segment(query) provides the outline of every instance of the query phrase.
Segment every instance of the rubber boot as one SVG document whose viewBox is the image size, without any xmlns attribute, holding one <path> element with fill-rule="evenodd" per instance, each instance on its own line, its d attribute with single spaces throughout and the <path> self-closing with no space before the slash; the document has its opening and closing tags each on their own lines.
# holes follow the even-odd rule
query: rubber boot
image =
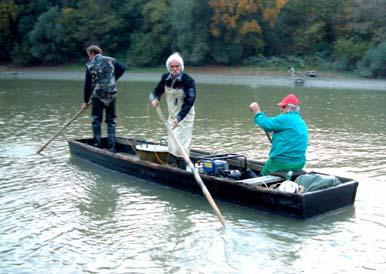
<svg viewBox="0 0 386 274">
<path fill-rule="evenodd" d="M 109 121 L 108 126 L 107 124 L 108 130 L 108 138 L 107 136 L 108 142 L 108 150 L 115 153 L 116 152 L 115 143 L 115 129 L 116 125 L 114 121 Z"/>
<path fill-rule="evenodd" d="M 93 146 L 100 148 L 102 148 L 101 137 L 100 135 L 94 135 L 94 142 Z"/>
<path fill-rule="evenodd" d="M 117 152 L 115 146 L 115 135 L 109 135 L 108 138 L 108 150 L 111 152 L 115 152 L 113 153 Z"/>
<path fill-rule="evenodd" d="M 95 116 L 93 117 L 92 128 L 94 139 L 94 146 L 100 148 L 102 148 L 101 135 L 101 128 L 100 119 L 97 117 Z"/>
</svg>

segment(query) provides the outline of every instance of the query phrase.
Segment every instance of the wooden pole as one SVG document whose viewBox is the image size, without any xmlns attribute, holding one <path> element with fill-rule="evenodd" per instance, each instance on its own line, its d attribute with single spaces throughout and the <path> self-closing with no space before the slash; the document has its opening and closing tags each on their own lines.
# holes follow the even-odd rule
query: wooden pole
<svg viewBox="0 0 386 274">
<path fill-rule="evenodd" d="M 272 144 L 272 139 L 270 135 L 267 131 L 267 130 L 264 129 L 264 131 L 267 137 L 271 144 Z"/>
<path fill-rule="evenodd" d="M 201 188 L 203 193 L 207 199 L 209 203 L 215 212 L 223 227 L 224 229 L 225 227 L 225 220 L 215 202 L 211 196 L 210 192 L 208 190 L 202 180 L 202 179 L 197 170 L 194 166 L 187 153 L 179 141 L 175 133 L 170 127 L 165 118 L 159 106 L 157 106 L 156 109 L 158 115 L 160 119 L 164 124 L 169 134 L 181 152 L 184 159 L 187 164 L 191 169 L 197 182 Z"/>
<path fill-rule="evenodd" d="M 82 109 L 73 116 L 58 132 L 47 142 L 37 151 L 37 154 L 39 154 L 60 134 L 75 120 L 78 116 L 84 112 L 87 108 L 83 108 L 85 109 Z M 88 103 L 89 106 L 92 103 Z"/>
</svg>

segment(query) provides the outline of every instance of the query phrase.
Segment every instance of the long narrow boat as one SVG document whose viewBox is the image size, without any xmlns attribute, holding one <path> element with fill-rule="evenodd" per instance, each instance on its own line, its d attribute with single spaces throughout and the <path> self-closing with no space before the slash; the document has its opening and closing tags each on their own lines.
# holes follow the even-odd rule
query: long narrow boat
<svg viewBox="0 0 386 274">
<path fill-rule="evenodd" d="M 283 215 L 306 219 L 343 208 L 353 206 L 358 186 L 358 182 L 352 179 L 336 176 L 340 184 L 325 187 L 321 189 L 294 193 L 278 190 L 278 186 L 286 180 L 285 174 L 280 173 L 259 177 L 252 176 L 259 173 L 264 163 L 252 160 L 248 160 L 243 155 L 235 154 L 215 154 L 193 149 L 190 154 L 191 159 L 200 171 L 203 181 L 214 199 L 218 199 Z M 78 139 L 68 141 L 71 154 L 106 168 L 186 191 L 202 194 L 201 189 L 195 180 L 193 173 L 179 167 L 166 162 L 163 151 L 154 148 L 163 146 L 161 144 L 128 138 L 116 138 L 116 152 L 111 152 L 104 148 L 99 148 L 92 145 L 93 139 Z M 291 181 L 296 180 L 299 176 L 308 175 L 304 171 L 292 175 Z M 145 147 L 150 147 L 153 152 L 149 154 Z M 103 144 L 107 145 L 107 140 L 103 138 Z M 319 173 L 312 173 L 321 176 L 328 175 Z"/>
</svg>

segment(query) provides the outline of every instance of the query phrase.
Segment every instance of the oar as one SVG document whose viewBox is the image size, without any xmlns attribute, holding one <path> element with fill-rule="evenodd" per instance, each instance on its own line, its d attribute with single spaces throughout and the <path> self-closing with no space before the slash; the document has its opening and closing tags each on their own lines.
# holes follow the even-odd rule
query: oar
<svg viewBox="0 0 386 274">
<path fill-rule="evenodd" d="M 44 150 L 51 142 L 73 122 L 80 114 L 84 112 L 87 108 L 83 108 L 85 109 L 82 109 L 73 116 L 58 132 L 47 142 L 37 151 L 37 154 L 41 154 L 39 153 Z M 88 103 L 89 106 L 92 103 Z"/>
<path fill-rule="evenodd" d="M 270 135 L 267 131 L 267 130 L 264 129 L 264 131 L 267 137 L 271 144 L 272 144 L 272 140 Z"/>
<path fill-rule="evenodd" d="M 266 129 L 263 129 L 270 143 L 272 144 L 272 139 L 270 135 Z M 252 105 L 257 103 L 255 102 L 250 104 L 250 109 Z"/>
<path fill-rule="evenodd" d="M 156 109 L 158 115 L 160 119 L 164 124 L 173 141 L 174 141 L 178 148 L 181 152 L 184 159 L 191 169 L 193 171 L 195 179 L 200 186 L 204 195 L 215 212 L 223 227 L 224 229 L 225 227 L 225 220 L 213 199 L 210 193 L 203 182 L 202 179 L 197 170 L 194 166 L 185 150 L 182 146 L 177 137 L 175 133 L 170 127 L 165 118 L 159 106 L 157 106 Z"/>
</svg>

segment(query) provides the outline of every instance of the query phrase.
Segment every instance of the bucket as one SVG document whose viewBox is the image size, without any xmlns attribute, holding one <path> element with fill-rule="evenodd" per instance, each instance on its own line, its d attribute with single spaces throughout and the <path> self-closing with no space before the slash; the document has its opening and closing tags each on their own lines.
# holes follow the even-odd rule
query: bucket
<svg viewBox="0 0 386 274">
<path fill-rule="evenodd" d="M 136 149 L 138 153 L 139 157 L 139 159 L 144 161 L 148 161 L 159 164 L 166 164 L 169 155 L 167 146 L 158 145 L 150 144 L 142 144 L 136 146 Z"/>
</svg>

